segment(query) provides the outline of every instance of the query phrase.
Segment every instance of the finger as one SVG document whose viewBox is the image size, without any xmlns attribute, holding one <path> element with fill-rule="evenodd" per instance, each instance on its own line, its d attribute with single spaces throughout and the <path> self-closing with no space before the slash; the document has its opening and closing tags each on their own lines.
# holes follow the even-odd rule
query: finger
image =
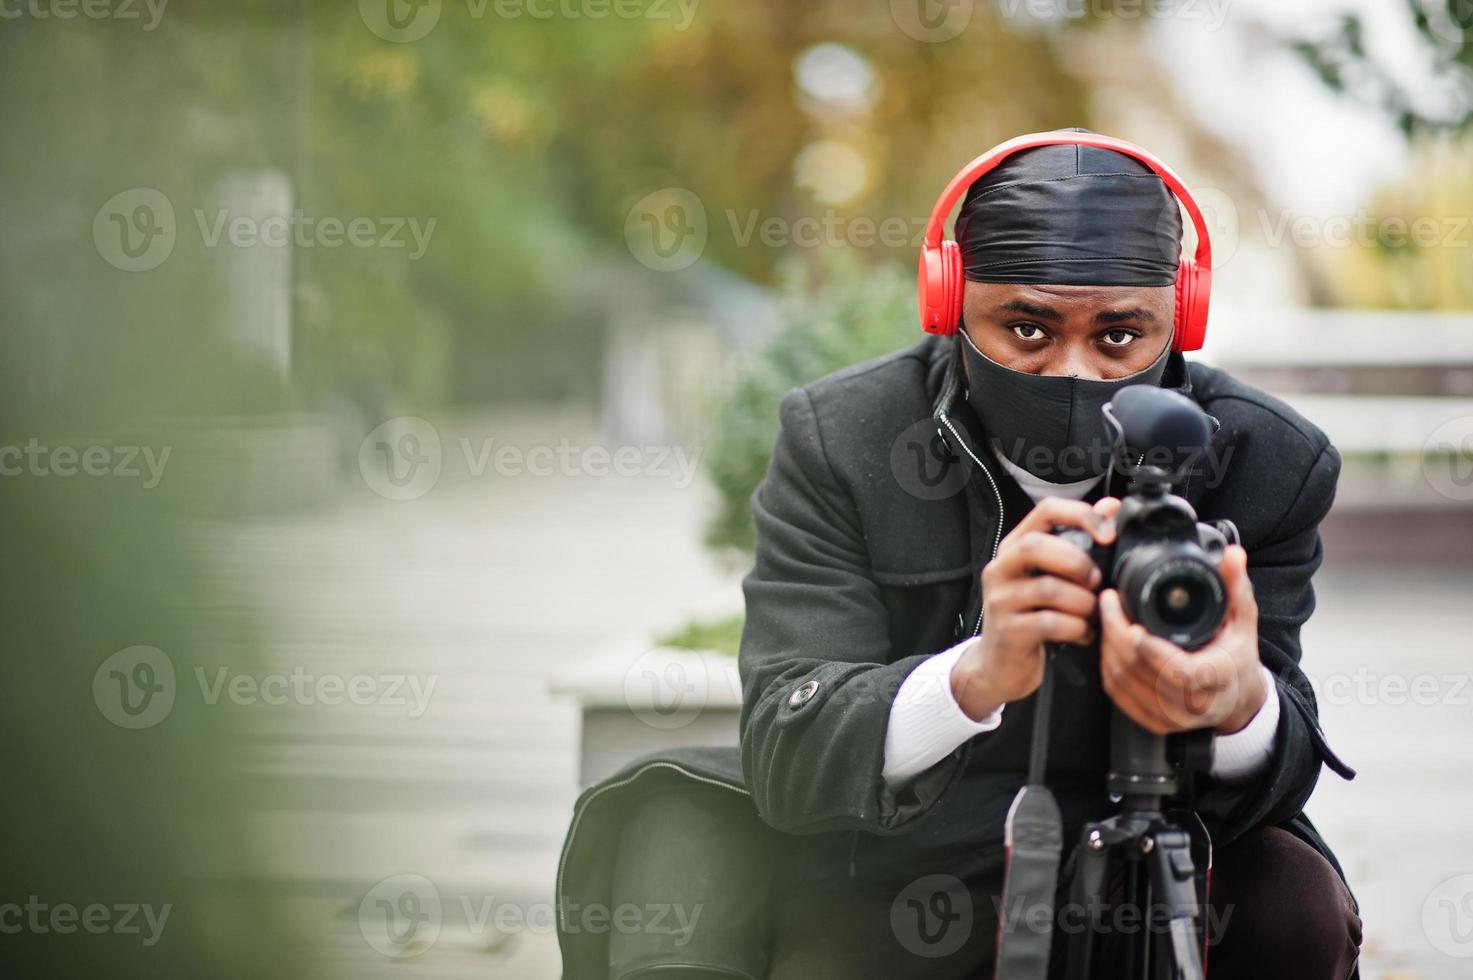
<svg viewBox="0 0 1473 980">
<path fill-rule="evenodd" d="M 1117 707 L 1135 722 L 1155 734 L 1162 735 L 1181 730 L 1161 705 L 1154 689 L 1143 689 L 1139 683 L 1128 675 L 1112 675 L 1105 671 L 1102 675 L 1106 693 Z"/>
<path fill-rule="evenodd" d="M 1209 727 L 1228 715 L 1236 705 L 1238 693 L 1235 688 L 1233 668 L 1230 661 L 1224 664 L 1210 655 L 1183 653 L 1161 672 L 1156 685 L 1156 697 L 1164 713 L 1181 730 Z"/>
<path fill-rule="evenodd" d="M 1134 647 L 1145 630 L 1132 622 L 1126 617 L 1118 591 L 1112 588 L 1100 593 L 1098 605 L 1102 629 L 1107 640 L 1114 646 L 1118 647 L 1124 652 L 1134 654 Z"/>
<path fill-rule="evenodd" d="M 1055 575 L 1089 588 L 1096 586 L 1101 578 L 1100 571 L 1086 552 L 1054 535 L 1041 530 L 1036 530 L 1015 538 L 999 551 L 998 557 L 990 565 L 997 565 L 994 574 L 1010 579 L 1038 572 Z"/>
<path fill-rule="evenodd" d="M 1102 544 L 1109 544 L 1116 538 L 1116 529 L 1114 520 L 1121 506 L 1121 499 L 1114 497 L 1105 497 L 1094 503 L 1094 508 L 1105 520 L 1102 530 L 1102 536 L 1096 539 Z"/>
<path fill-rule="evenodd" d="M 1094 592 L 1066 579 L 1053 575 L 1038 575 L 1021 582 L 1013 589 L 1009 604 L 1013 608 L 1023 610 L 1051 609 L 1088 619 L 1096 613 L 1097 600 Z"/>
<path fill-rule="evenodd" d="M 1232 545 L 1226 549 L 1220 568 L 1229 598 L 1231 613 L 1256 620 L 1258 610 L 1251 579 L 1247 572 L 1247 551 L 1238 545 Z"/>
<path fill-rule="evenodd" d="M 1101 626 L 1101 673 L 1113 677 L 1122 682 L 1134 671 L 1138 657 L 1136 650 L 1141 629 L 1127 620 L 1122 610 L 1118 593 L 1112 588 L 1101 593 L 1098 603 Z"/>
<path fill-rule="evenodd" d="M 1095 630 L 1091 623 L 1084 618 L 1052 610 L 1043 610 L 1018 614 L 1011 617 L 1006 628 L 1007 640 L 1014 640 L 1023 645 L 1032 645 L 1047 642 L 1087 645 L 1094 642 Z"/>
<path fill-rule="evenodd" d="M 1107 519 L 1095 510 L 1093 506 L 1084 502 L 1057 497 L 1046 497 L 1024 516 L 1013 533 L 1026 532 L 1038 530 L 1047 531 L 1058 525 L 1080 528 L 1090 533 L 1097 542 L 1109 543 L 1101 539 Z"/>
</svg>

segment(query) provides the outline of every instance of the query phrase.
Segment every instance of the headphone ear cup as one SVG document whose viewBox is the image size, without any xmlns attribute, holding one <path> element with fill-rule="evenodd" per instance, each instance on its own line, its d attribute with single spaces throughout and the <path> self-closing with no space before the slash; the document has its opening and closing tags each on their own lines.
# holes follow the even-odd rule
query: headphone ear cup
<svg viewBox="0 0 1473 980">
<path fill-rule="evenodd" d="M 1211 268 L 1200 268 L 1193 258 L 1184 258 L 1179 267 L 1175 290 L 1176 306 L 1174 321 L 1174 348 L 1179 351 L 1196 351 L 1204 344 L 1211 284 Z"/>
<path fill-rule="evenodd" d="M 942 305 L 944 318 L 937 332 L 945 336 L 953 336 L 958 330 L 962 314 L 962 302 L 964 285 L 963 266 L 959 244 L 950 240 L 944 240 L 941 244 L 941 265 L 945 288 L 945 299 Z"/>
<path fill-rule="evenodd" d="M 945 296 L 942 249 L 923 245 L 920 256 L 917 281 L 917 298 L 920 323 L 924 331 L 931 333 L 943 333 L 942 325 L 945 319 Z"/>
</svg>

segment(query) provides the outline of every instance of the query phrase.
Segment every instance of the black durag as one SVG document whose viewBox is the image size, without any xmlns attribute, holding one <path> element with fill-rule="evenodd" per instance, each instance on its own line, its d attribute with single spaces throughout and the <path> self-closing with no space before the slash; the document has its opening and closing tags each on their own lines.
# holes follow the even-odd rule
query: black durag
<svg viewBox="0 0 1473 980">
<path fill-rule="evenodd" d="M 955 225 L 967 280 L 981 282 L 1077 285 L 1170 286 L 1176 281 L 1182 225 L 1177 202 L 1162 180 L 1141 162 L 1114 151 L 1070 144 L 1029 149 L 1008 158 L 969 187 Z M 1134 384 L 1160 384 L 1170 352 L 1169 341 L 1148 369 L 1110 381 L 1038 375 L 1017 371 L 989 359 L 963 335 L 958 341 L 969 368 L 968 400 L 997 452 L 1041 479 L 1060 484 L 1101 475 L 1109 466 L 1109 439 L 1100 409 L 1118 389 Z"/>
</svg>

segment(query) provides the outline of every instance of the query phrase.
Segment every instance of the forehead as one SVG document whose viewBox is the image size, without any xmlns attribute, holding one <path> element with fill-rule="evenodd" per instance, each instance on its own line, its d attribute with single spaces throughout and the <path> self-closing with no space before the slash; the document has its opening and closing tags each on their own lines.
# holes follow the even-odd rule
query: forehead
<svg viewBox="0 0 1473 980">
<path fill-rule="evenodd" d="M 987 313 L 1028 312 L 1028 308 L 1053 311 L 1063 317 L 1117 310 L 1139 309 L 1159 314 L 1170 307 L 1174 292 L 1173 286 L 1113 286 L 983 283 L 967 281 L 965 285 L 964 303 L 975 312 Z"/>
</svg>

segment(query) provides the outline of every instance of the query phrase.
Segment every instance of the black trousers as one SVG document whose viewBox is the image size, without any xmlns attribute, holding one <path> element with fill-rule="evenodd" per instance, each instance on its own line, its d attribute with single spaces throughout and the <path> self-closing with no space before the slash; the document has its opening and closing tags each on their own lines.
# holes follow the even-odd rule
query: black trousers
<svg viewBox="0 0 1473 980">
<path fill-rule="evenodd" d="M 998 921 L 996 900 L 1002 882 L 993 880 L 967 885 L 935 877 L 896 889 L 834 887 L 790 897 L 778 915 L 769 980 L 856 980 L 903 977 L 930 980 L 974 980 L 991 977 Z M 1347 980 L 1356 964 L 1362 927 L 1346 885 L 1322 855 L 1287 831 L 1271 827 L 1253 831 L 1216 854 L 1210 887 L 1208 980 Z"/>
<path fill-rule="evenodd" d="M 609 929 L 609 980 L 975 980 L 992 976 L 1001 876 L 987 871 L 966 882 L 946 874 L 924 874 L 898 885 L 840 876 L 772 884 L 771 860 L 785 861 L 790 854 L 772 852 L 772 834 L 753 813 L 677 795 L 647 798 L 625 820 L 612 881 L 613 908 L 630 912 L 629 927 Z M 1347 980 L 1355 966 L 1361 938 L 1361 923 L 1348 890 L 1330 864 L 1314 849 L 1283 829 L 1268 827 L 1247 834 L 1215 854 L 1209 912 L 1209 980 Z M 672 896 L 682 897 L 678 908 L 665 908 Z M 713 853 L 712 841 L 722 841 L 727 849 Z M 790 845 L 808 846 L 804 838 L 790 838 Z"/>
</svg>

